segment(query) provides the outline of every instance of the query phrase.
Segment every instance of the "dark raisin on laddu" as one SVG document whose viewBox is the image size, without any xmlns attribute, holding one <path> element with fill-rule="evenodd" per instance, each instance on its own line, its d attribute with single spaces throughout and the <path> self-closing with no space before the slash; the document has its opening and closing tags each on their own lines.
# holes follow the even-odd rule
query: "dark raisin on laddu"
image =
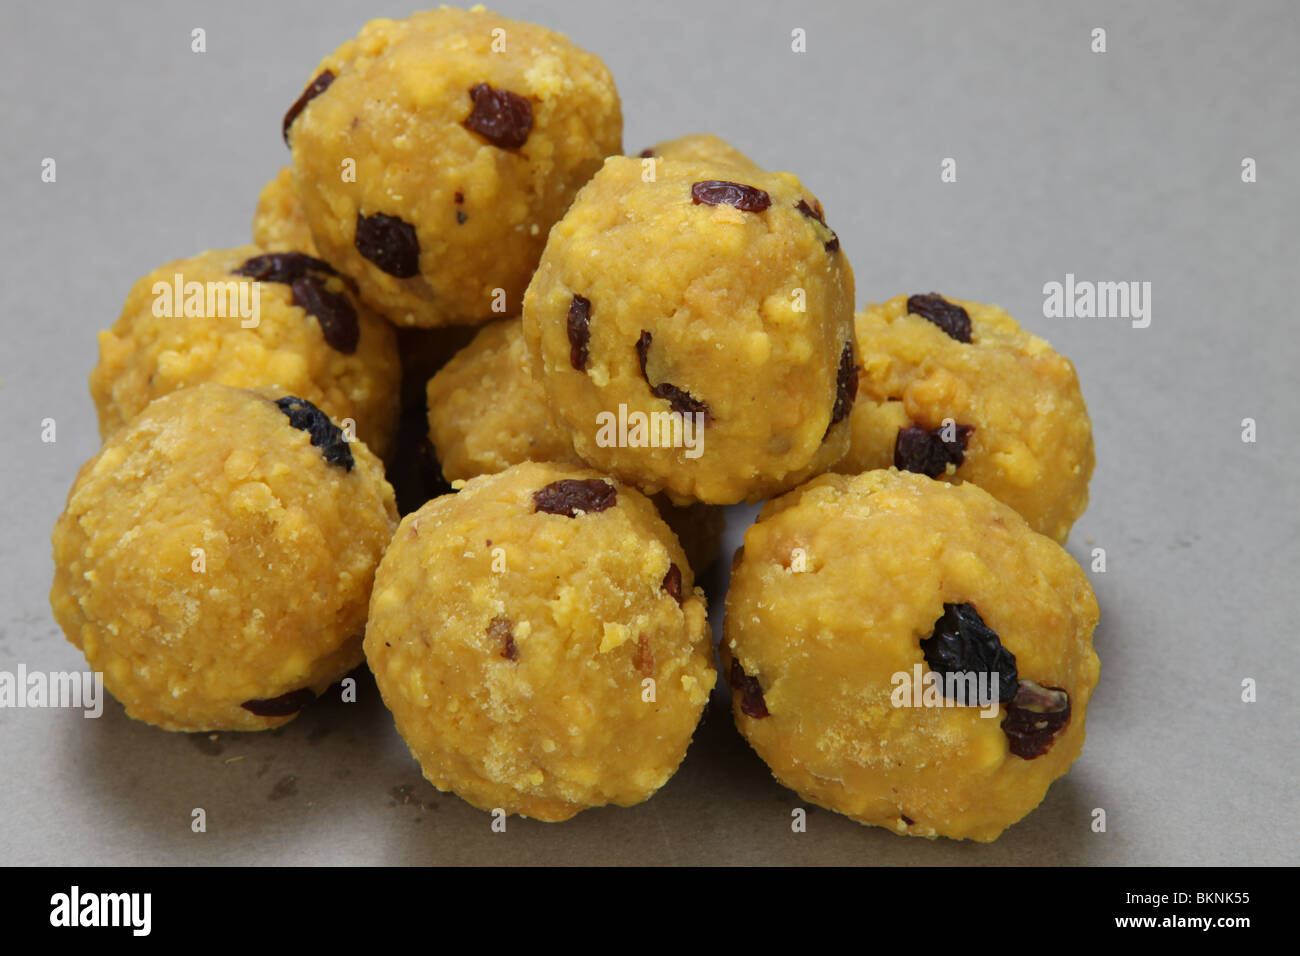
<svg viewBox="0 0 1300 956">
<path fill-rule="evenodd" d="M 247 700 L 239 706 L 260 717 L 276 717 L 289 716 L 297 713 L 317 698 L 310 688 L 301 688 L 272 698 Z"/>
<path fill-rule="evenodd" d="M 770 196 L 767 192 L 756 187 L 729 181 L 707 180 L 693 183 L 691 191 L 693 204 L 721 205 L 725 204 L 746 212 L 761 213 L 771 206 Z"/>
<path fill-rule="evenodd" d="M 1022 680 L 1014 697 L 1008 704 L 1001 729 L 1008 738 L 1010 753 L 1026 760 L 1036 759 L 1048 752 L 1056 739 L 1069 723 L 1071 716 L 1070 696 L 1063 688 L 1042 686 L 1032 681 Z"/>
<path fill-rule="evenodd" d="M 831 427 L 843 420 L 850 414 L 856 397 L 858 368 L 855 358 L 855 346 L 853 340 L 848 340 L 843 345 L 837 373 L 837 389 L 830 423 Z"/>
<path fill-rule="evenodd" d="M 308 432 L 311 444 L 319 448 L 325 461 L 349 471 L 353 468 L 354 461 L 348 442 L 341 429 L 323 412 L 309 401 L 293 396 L 285 396 L 274 402 L 288 418 L 291 427 Z"/>
<path fill-rule="evenodd" d="M 325 285 L 326 279 L 338 274 L 327 262 L 300 252 L 289 251 L 262 254 L 252 257 L 233 270 L 233 274 L 249 277 L 259 281 L 289 284 L 292 290 L 292 303 L 317 319 L 327 344 L 341 353 L 352 354 L 357 348 L 360 333 L 355 307 L 346 292 L 329 292 Z"/>
<path fill-rule="evenodd" d="M 486 83 L 478 83 L 468 91 L 473 104 L 471 114 L 462 122 L 465 127 L 499 148 L 512 149 L 522 147 L 526 142 L 533 126 L 533 114 L 531 105 L 526 98 L 505 89 L 495 89 Z"/>
<path fill-rule="evenodd" d="M 663 382 L 656 385 L 651 385 L 651 392 L 655 397 L 667 400 L 672 410 L 682 415 L 697 413 L 702 414 L 705 426 L 710 425 L 713 421 L 710 406 L 703 400 L 694 397 L 686 390 L 667 382 Z M 650 385 L 646 370 L 647 359 L 653 339 L 652 333 L 643 329 L 635 346 L 642 376 Z"/>
<path fill-rule="evenodd" d="M 804 199 L 800 199 L 795 208 L 805 216 L 815 220 L 830 233 L 830 238 L 824 240 L 824 247 L 827 252 L 837 252 L 841 246 L 837 234 L 826 224 L 821 206 L 818 202 L 815 208 Z"/>
<path fill-rule="evenodd" d="M 896 438 L 894 454 L 894 466 L 900 470 L 923 474 L 934 479 L 945 474 L 949 463 L 959 467 L 963 462 L 970 435 L 975 431 L 975 426 L 955 424 L 953 428 L 953 442 L 946 441 L 944 437 L 944 425 L 930 431 L 915 425 L 900 429 Z"/>
<path fill-rule="evenodd" d="M 511 661 L 518 661 L 518 649 L 513 636 L 513 626 L 511 621 L 503 616 L 497 616 L 490 621 L 487 631 L 489 639 L 494 642 L 502 645 L 500 656 Z"/>
<path fill-rule="evenodd" d="M 935 623 L 931 637 L 920 640 L 921 650 L 930 669 L 941 675 L 970 673 L 996 675 L 999 699 L 1008 702 L 1016 695 L 1018 676 L 1015 656 L 1003 646 L 997 633 L 987 626 L 972 603 L 944 603 L 943 613 Z"/>
<path fill-rule="evenodd" d="M 908 313 L 923 317 L 937 326 L 953 339 L 965 343 L 971 343 L 972 324 L 968 314 L 964 308 L 945 299 L 937 293 L 912 295 L 907 302 Z"/>
<path fill-rule="evenodd" d="M 769 713 L 766 706 L 762 688 L 757 678 L 748 676 L 738 660 L 733 657 L 728 678 L 728 682 L 733 689 L 741 693 L 741 709 L 743 713 L 752 718 L 759 719 L 768 717 Z"/>
<path fill-rule="evenodd" d="M 260 281 L 289 284 L 302 277 L 320 272 L 327 276 L 337 275 L 336 271 L 328 262 L 301 252 L 290 251 L 266 253 L 251 257 L 233 270 L 233 274 L 244 276 Z"/>
<path fill-rule="evenodd" d="M 591 302 L 581 295 L 574 294 L 567 315 L 567 332 L 570 345 L 570 358 L 572 367 L 576 370 L 585 371 L 589 356 L 590 322 Z"/>
<path fill-rule="evenodd" d="M 682 590 L 682 576 L 680 568 L 674 563 L 670 563 L 670 566 L 661 583 L 661 588 L 681 606 L 685 602 Z"/>
<path fill-rule="evenodd" d="M 355 226 L 354 245 L 360 254 L 382 271 L 396 278 L 404 279 L 416 276 L 419 272 L 420 245 L 415 228 L 400 218 L 382 213 L 375 213 L 367 216 L 358 211 Z"/>
<path fill-rule="evenodd" d="M 329 70 L 325 70 L 311 81 L 298 98 L 290 107 L 283 118 L 282 127 L 282 136 L 287 146 L 289 143 L 289 129 L 298 116 L 310 101 L 325 91 L 335 79 L 335 74 Z"/>
<path fill-rule="evenodd" d="M 306 275 L 294 280 L 292 284 L 292 302 L 317 319 L 326 343 L 342 354 L 354 354 L 357 348 L 360 332 L 356 310 L 349 296 L 344 291 L 328 292 L 323 282 L 313 275 Z"/>
<path fill-rule="evenodd" d="M 560 479 L 532 493 L 535 511 L 575 518 L 580 514 L 597 513 L 616 505 L 617 491 L 613 485 L 601 479 Z"/>
</svg>

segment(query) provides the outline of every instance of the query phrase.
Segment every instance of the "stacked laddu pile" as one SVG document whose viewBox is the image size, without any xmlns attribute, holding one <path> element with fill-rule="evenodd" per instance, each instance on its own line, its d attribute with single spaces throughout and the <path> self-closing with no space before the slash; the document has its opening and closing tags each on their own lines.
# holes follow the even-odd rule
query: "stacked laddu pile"
<svg viewBox="0 0 1300 956">
<path fill-rule="evenodd" d="M 484 11 L 447 8 L 372 23 L 318 65 L 282 123 L 293 162 L 262 190 L 250 245 L 164 264 L 135 285 L 90 377 L 105 447 L 81 469 L 55 530 L 54 615 L 131 716 L 174 731 L 259 730 L 283 724 L 365 657 L 400 731 L 430 782 L 478 807 L 561 821 L 588 807 L 641 803 L 666 783 L 682 760 L 718 675 L 698 571 L 717 555 L 725 505 L 769 499 L 734 560 L 721 658 L 740 730 L 781 781 L 809 800 L 899 833 L 989 840 L 1032 809 L 1079 754 L 1098 664 L 1090 642 L 1098 611 L 1085 575 L 1060 546 L 1086 505 L 1093 458 L 1090 424 L 1071 364 L 997 308 L 924 293 L 854 311 L 854 272 L 818 198 L 791 173 L 767 171 L 714 135 L 685 136 L 623 157 L 621 102 L 605 64 L 556 33 Z M 944 693 L 899 703 L 899 675 L 938 677 Z M 203 314 L 213 289 L 256 308 Z M 978 701 L 953 700 L 954 674 L 986 690 Z"/>
</svg>

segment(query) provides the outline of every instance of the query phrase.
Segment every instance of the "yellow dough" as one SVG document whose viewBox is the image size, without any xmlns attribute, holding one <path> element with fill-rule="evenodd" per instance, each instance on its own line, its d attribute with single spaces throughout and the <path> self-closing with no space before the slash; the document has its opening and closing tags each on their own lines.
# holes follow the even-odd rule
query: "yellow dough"
<svg viewBox="0 0 1300 956">
<path fill-rule="evenodd" d="M 908 296 L 900 296 L 865 309 L 855 316 L 861 369 L 857 400 L 851 414 L 852 443 L 848 455 L 833 469 L 847 474 L 895 465 L 895 446 L 900 428 L 940 429 L 947 418 L 957 425 L 973 426 L 961 465 L 934 476 L 943 480 L 973 482 L 1019 512 L 1035 530 L 1064 543 L 1073 524 L 1086 508 L 1094 458 L 1091 424 L 1072 363 L 1041 338 L 1022 329 L 1006 312 L 995 306 L 955 299 L 945 301 L 966 310 L 970 324 L 970 342 L 958 341 L 933 322 L 908 310 Z"/>
<path fill-rule="evenodd" d="M 133 284 L 117 322 L 99 335 L 99 361 L 90 376 L 90 390 L 97 409 L 101 436 L 107 439 L 154 399 L 180 388 L 206 382 L 248 387 L 266 386 L 307 399 L 339 421 L 353 419 L 355 434 L 381 456 L 387 455 L 397 420 L 400 370 L 394 329 L 354 299 L 341 278 L 314 270 L 325 296 L 342 296 L 355 312 L 355 347 L 349 353 L 328 342 L 319 318 L 296 303 L 292 285 L 281 281 L 256 281 L 233 271 L 267 252 L 253 245 L 226 250 L 214 250 L 163 265 Z M 230 288 L 224 317 L 209 313 L 207 288 Z M 201 315 L 184 315 L 185 288 L 192 283 L 203 289 Z M 256 284 L 256 318 L 244 318 L 234 303 L 241 295 L 251 316 Z M 180 275 L 182 295 L 162 290 L 175 288 Z M 222 303 L 214 297 L 213 314 Z"/>
<path fill-rule="evenodd" d="M 329 85 L 288 116 L 295 188 L 321 256 L 357 281 L 362 297 L 396 324 L 421 327 L 483 321 L 516 312 L 549 230 L 605 156 L 621 151 L 622 119 L 618 94 L 605 64 L 554 32 L 477 8 L 467 11 L 444 7 L 399 20 L 376 19 L 322 62 L 312 74 L 313 81 L 332 73 Z"/>
<path fill-rule="evenodd" d="M 825 475 L 766 505 L 738 552 L 728 595 L 721 664 L 732 685 L 736 725 L 780 781 L 811 802 L 897 833 L 990 841 L 1038 805 L 1052 781 L 1065 774 L 1083 747 L 1087 706 L 1100 670 L 1090 639 L 1099 615 L 1091 587 L 1075 561 L 1053 541 L 1032 531 L 1015 512 L 972 484 L 952 485 L 890 468 L 855 476 Z M 975 707 L 906 706 L 896 676 L 933 670 L 920 641 L 931 639 L 947 605 L 970 604 L 1013 657 L 1022 690 L 1026 681 L 1069 693 L 1070 717 L 1064 727 L 1040 740 L 1046 752 L 1028 759 L 1014 754 L 1002 721 L 1013 719 L 1006 698 L 987 718 Z"/>
<path fill-rule="evenodd" d="M 361 641 L 374 571 L 396 525 L 395 502 L 378 460 L 362 443 L 338 444 L 339 433 L 320 414 L 299 406 L 324 439 L 320 446 L 275 403 L 282 395 L 204 384 L 159 397 L 82 467 L 53 533 L 55 576 L 50 599 L 56 621 L 132 717 L 173 731 L 258 730 L 278 726 L 362 661 Z"/>
<path fill-rule="evenodd" d="M 427 384 L 430 436 L 448 482 L 499 472 L 524 461 L 544 461 L 581 466 L 567 432 L 558 426 L 549 413 L 543 388 L 530 376 L 521 319 L 514 318 L 485 325 Z"/>
<path fill-rule="evenodd" d="M 267 250 L 297 250 L 314 256 L 318 255 L 309 227 L 293 189 L 291 170 L 287 165 L 281 169 L 275 178 L 267 183 L 260 194 L 253 221 L 252 235 L 253 243 Z"/>
<path fill-rule="evenodd" d="M 551 413 L 572 435 L 576 451 L 588 463 L 652 493 L 664 491 L 675 500 L 725 504 L 764 498 L 827 468 L 843 455 L 848 445 L 847 411 L 853 397 L 852 271 L 816 200 L 793 175 L 686 161 L 658 160 L 653 182 L 644 181 L 642 160 L 611 156 L 551 232 L 542 261 L 526 293 L 523 316 L 533 375 L 543 381 Z"/>
<path fill-rule="evenodd" d="M 547 821 L 565 820 L 589 806 L 639 804 L 666 783 L 682 761 L 715 677 L 705 604 L 679 545 L 648 500 L 637 492 L 586 470 L 546 463 L 523 463 L 498 474 L 472 479 L 459 493 L 434 499 L 403 520 L 377 572 L 365 640 L 366 658 L 399 731 L 435 788 L 453 791 L 480 810 L 497 808 Z M 578 500 L 584 509 L 555 513 Z M 570 484 L 580 486 L 579 493 L 565 501 Z M 549 502 L 539 510 L 538 492 Z"/>
<path fill-rule="evenodd" d="M 543 387 L 530 375 L 520 319 L 516 318 L 489 324 L 429 381 L 427 402 L 431 440 L 448 482 L 499 472 L 526 460 L 581 465 L 568 434 L 550 416 Z M 718 556 L 725 524 L 724 508 L 694 503 L 678 507 L 661 494 L 651 499 L 681 542 L 693 569 L 704 569 Z"/>
<path fill-rule="evenodd" d="M 726 141 L 712 134 L 691 134 L 659 143 L 640 153 L 639 158 L 657 157 L 663 159 L 708 162 L 752 170 L 761 169 L 751 159 Z"/>
</svg>

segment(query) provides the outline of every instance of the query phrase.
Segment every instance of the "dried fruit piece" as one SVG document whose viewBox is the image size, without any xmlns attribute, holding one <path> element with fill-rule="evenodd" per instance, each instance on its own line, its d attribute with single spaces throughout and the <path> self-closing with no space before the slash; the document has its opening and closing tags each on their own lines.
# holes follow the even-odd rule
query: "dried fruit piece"
<svg viewBox="0 0 1300 956">
<path fill-rule="evenodd" d="M 967 312 L 963 307 L 950 302 L 937 293 L 909 296 L 907 307 L 909 313 L 919 315 L 936 325 L 952 338 L 963 343 L 969 343 L 971 339 L 971 321 Z"/>
<path fill-rule="evenodd" d="M 616 504 L 617 492 L 613 485 L 601 479 L 560 479 L 532 493 L 536 511 L 574 518 L 580 513 L 599 513 Z"/>
<path fill-rule="evenodd" d="M 855 359 L 855 348 L 853 340 L 848 340 L 843 345 L 837 375 L 837 390 L 830 423 L 831 427 L 849 416 L 855 400 L 857 389 L 857 367 Z"/>
<path fill-rule="evenodd" d="M 415 228 L 398 217 L 380 213 L 364 216 L 358 211 L 356 220 L 354 244 L 360 254 L 382 271 L 397 278 L 410 278 L 418 274 L 420 249 Z"/>
<path fill-rule="evenodd" d="M 511 661 L 516 661 L 518 657 L 518 649 L 513 637 L 513 629 L 511 621 L 503 616 L 497 616 L 490 621 L 487 631 L 489 639 L 502 644 L 502 650 L 500 656 Z"/>
<path fill-rule="evenodd" d="M 295 102 L 291 106 L 284 116 L 282 126 L 282 133 L 285 144 L 289 145 L 289 128 L 309 102 L 328 88 L 335 78 L 335 74 L 329 70 L 325 70 L 311 81 Z"/>
<path fill-rule="evenodd" d="M 900 814 L 900 818 L 905 825 L 910 826 L 914 824 L 916 821 L 904 814 Z"/>
<path fill-rule="evenodd" d="M 975 607 L 969 603 L 944 603 L 944 614 L 936 621 L 931 637 L 921 640 L 920 645 L 927 663 L 932 670 L 940 674 L 988 674 L 990 682 L 996 677 L 1000 701 L 1009 701 L 1016 696 L 1018 676 L 1015 656 L 1001 644 L 999 636 L 985 624 Z"/>
<path fill-rule="evenodd" d="M 533 114 L 531 105 L 527 99 L 507 90 L 493 88 L 486 83 L 480 83 L 468 90 L 474 107 L 463 123 L 466 128 L 482 136 L 495 146 L 505 149 L 521 148 L 527 140 L 532 128 Z"/>
<path fill-rule="evenodd" d="M 816 207 L 810 206 L 806 200 L 801 199 L 795 208 L 804 215 L 815 220 L 830 233 L 830 238 L 823 241 L 826 252 L 837 252 L 840 247 L 840 242 L 836 233 L 826 224 L 821 206 L 818 202 Z"/>
<path fill-rule="evenodd" d="M 651 386 L 651 391 L 654 396 L 669 401 L 672 410 L 681 414 L 702 413 L 705 426 L 712 424 L 712 415 L 708 404 L 702 400 L 694 398 L 687 390 L 665 382 Z M 646 371 L 646 364 L 650 347 L 652 343 L 652 333 L 643 329 L 636 344 L 636 349 L 642 375 L 649 385 L 649 381 Z"/>
<path fill-rule="evenodd" d="M 684 602 L 684 597 L 682 591 L 682 576 L 679 568 L 675 563 L 671 563 L 661 583 L 661 588 L 681 606 Z"/>
<path fill-rule="evenodd" d="M 292 284 L 295 280 L 314 273 L 322 273 L 326 275 L 337 275 L 336 270 L 328 263 L 318 258 L 300 252 L 288 251 L 262 254 L 252 257 L 233 270 L 234 274 L 250 277 L 258 281 Z"/>
<path fill-rule="evenodd" d="M 743 713 L 752 718 L 759 719 L 770 716 L 765 703 L 762 689 L 757 678 L 748 676 L 744 671 L 738 660 L 733 657 L 729 675 L 729 684 L 735 690 L 741 692 L 741 709 Z"/>
<path fill-rule="evenodd" d="M 359 340 L 359 328 L 356 310 L 347 294 L 343 292 L 330 292 L 316 276 L 306 275 L 292 281 L 292 302 L 317 319 L 326 343 L 341 353 L 350 354 L 355 353 Z"/>
<path fill-rule="evenodd" d="M 815 207 L 809 204 L 807 200 L 801 198 L 795 208 L 805 216 L 813 219 L 825 226 L 824 214 L 819 202 Z"/>
<path fill-rule="evenodd" d="M 467 214 L 460 210 L 456 210 L 456 218 L 458 225 L 463 224 L 468 220 Z"/>
<path fill-rule="evenodd" d="M 590 301 L 582 296 L 574 294 L 567 315 L 567 331 L 571 349 L 570 354 L 571 364 L 574 369 L 581 371 L 585 370 L 589 355 L 590 323 Z"/>
<path fill-rule="evenodd" d="M 645 148 L 637 155 L 641 158 L 651 158 L 655 155 L 652 148 Z"/>
<path fill-rule="evenodd" d="M 963 463 L 970 434 L 975 430 L 975 426 L 956 424 L 953 428 L 953 442 L 944 440 L 944 425 L 931 431 L 915 425 L 900 429 L 897 436 L 894 453 L 894 464 L 898 469 L 927 475 L 933 479 L 945 474 L 949 463 L 959 466 Z"/>
<path fill-rule="evenodd" d="M 707 180 L 695 182 L 692 186 L 692 200 L 694 204 L 720 205 L 725 204 L 743 211 L 759 213 L 769 208 L 771 203 L 769 194 L 762 189 L 730 181 Z"/>
<path fill-rule="evenodd" d="M 321 449 L 322 457 L 329 463 L 342 467 L 347 471 L 351 471 L 354 463 L 351 451 L 342 430 L 323 412 L 309 401 L 293 396 L 285 396 L 274 402 L 288 418 L 291 426 L 309 433 L 311 445 Z"/>
<path fill-rule="evenodd" d="M 293 715 L 315 700 L 315 695 L 310 688 L 302 688 L 268 699 L 249 699 L 239 706 L 260 717 L 279 717 Z"/>
<path fill-rule="evenodd" d="M 1034 759 L 1045 754 L 1070 721 L 1071 709 L 1069 694 L 1063 688 L 1042 686 L 1032 681 L 1021 680 L 1014 698 L 1008 704 L 1002 728 L 1008 739 L 1011 753 L 1026 760 Z"/>
<path fill-rule="evenodd" d="M 645 676 L 653 675 L 655 668 L 655 659 L 650 645 L 648 636 L 644 633 L 640 633 L 638 637 L 638 643 L 634 665 L 639 673 Z"/>
<path fill-rule="evenodd" d="M 652 334 L 648 331 L 642 330 L 635 347 L 638 356 L 639 364 L 642 376 L 648 383 L 648 377 L 646 373 L 646 365 L 649 351 L 652 341 Z"/>
</svg>

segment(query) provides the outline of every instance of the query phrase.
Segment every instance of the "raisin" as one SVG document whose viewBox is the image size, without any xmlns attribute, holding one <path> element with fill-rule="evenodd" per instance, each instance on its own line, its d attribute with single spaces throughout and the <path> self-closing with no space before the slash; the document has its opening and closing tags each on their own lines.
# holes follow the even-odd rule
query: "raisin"
<svg viewBox="0 0 1300 956">
<path fill-rule="evenodd" d="M 355 352 L 359 341 L 359 328 L 356 310 L 346 292 L 329 292 L 316 276 L 306 275 L 294 280 L 292 284 L 292 302 L 317 319 L 326 343 L 340 353 L 351 354 Z"/>
<path fill-rule="evenodd" d="M 905 825 L 910 826 L 914 824 L 916 821 L 904 814 L 900 814 L 900 818 L 904 823 Z"/>
<path fill-rule="evenodd" d="M 327 262 L 300 252 L 288 251 L 267 253 L 252 257 L 233 270 L 233 274 L 249 277 L 259 281 L 292 284 L 295 280 L 314 273 L 322 273 L 328 275 L 337 275 L 336 270 Z"/>
<path fill-rule="evenodd" d="M 702 414 L 705 425 L 713 423 L 710 407 L 705 401 L 695 398 L 686 389 L 664 382 L 650 387 L 654 396 L 668 401 L 672 410 L 680 414 L 697 413 Z M 636 344 L 636 349 L 642 376 L 649 382 L 646 372 L 646 364 L 650 347 L 652 343 L 652 333 L 643 329 Z"/>
<path fill-rule="evenodd" d="M 464 200 L 464 193 L 461 191 L 457 191 L 454 195 L 454 200 L 456 204 L 463 204 Z"/>
<path fill-rule="evenodd" d="M 354 244 L 360 254 L 382 271 L 397 278 L 411 278 L 419 273 L 419 262 L 420 248 L 415 228 L 398 217 L 380 213 L 364 216 L 358 211 L 356 220 Z"/>
<path fill-rule="evenodd" d="M 682 577 L 680 569 L 675 563 L 671 563 L 661 583 L 661 588 L 681 606 L 685 603 L 682 591 Z"/>
<path fill-rule="evenodd" d="M 289 128 L 309 102 L 328 88 L 335 78 L 335 74 L 329 70 L 325 70 L 314 79 L 313 79 L 285 114 L 282 125 L 282 133 L 285 144 L 289 144 Z"/>
<path fill-rule="evenodd" d="M 936 325 L 952 338 L 963 343 L 969 343 L 971 339 L 971 321 L 965 309 L 945 299 L 936 293 L 921 295 L 912 295 L 907 302 L 908 313 L 919 315 Z"/>
<path fill-rule="evenodd" d="M 841 353 L 837 376 L 837 390 L 830 425 L 835 425 L 847 417 L 851 411 L 856 397 L 857 387 L 857 370 L 854 342 L 850 340 L 845 342 Z"/>
<path fill-rule="evenodd" d="M 826 224 L 820 202 L 815 208 L 802 198 L 795 208 L 805 216 L 814 219 L 830 233 L 830 238 L 824 241 L 824 246 L 827 252 L 835 252 L 839 250 L 840 244 L 837 234 Z"/>
<path fill-rule="evenodd" d="M 487 631 L 489 639 L 493 641 L 502 643 L 503 649 L 500 656 L 511 661 L 516 661 L 518 657 L 518 649 L 513 637 L 513 629 L 511 621 L 507 618 L 502 616 L 497 616 L 490 621 Z"/>
<path fill-rule="evenodd" d="M 900 429 L 897 436 L 894 453 L 894 465 L 898 469 L 927 475 L 933 479 L 945 474 L 949 463 L 959 467 L 963 462 L 970 434 L 974 432 L 974 426 L 957 424 L 954 429 L 956 439 L 952 442 L 944 441 L 943 426 L 930 431 L 915 425 Z"/>
<path fill-rule="evenodd" d="M 493 88 L 486 83 L 479 83 L 468 91 L 474 105 L 471 114 L 462 122 L 466 128 L 480 135 L 495 146 L 505 149 L 521 148 L 527 140 L 533 125 L 533 114 L 531 105 L 527 99 L 507 90 Z"/>
<path fill-rule="evenodd" d="M 613 485 L 601 479 L 560 479 L 532 493 L 536 511 L 574 518 L 580 513 L 599 513 L 616 504 L 617 492 Z"/>
<path fill-rule="evenodd" d="M 354 463 L 351 451 L 342 430 L 323 412 L 309 401 L 293 396 L 285 396 L 274 402 L 288 418 L 291 426 L 309 433 L 311 444 L 321 449 L 322 457 L 329 463 L 342 467 L 347 471 L 351 471 Z"/>
<path fill-rule="evenodd" d="M 634 664 L 638 672 L 645 676 L 650 676 L 654 673 L 655 665 L 655 659 L 650 645 L 648 636 L 644 633 L 639 633 L 638 644 Z"/>
<path fill-rule="evenodd" d="M 642 330 L 635 346 L 642 376 L 648 383 L 648 377 L 646 373 L 646 365 L 650 346 L 652 342 L 652 334 L 648 331 Z"/>
<path fill-rule="evenodd" d="M 801 198 L 795 208 L 805 216 L 813 219 L 825 226 L 824 214 L 819 204 L 815 207 L 811 206 L 806 200 Z"/>
<path fill-rule="evenodd" d="M 310 688 L 302 688 L 268 699 L 249 699 L 239 706 L 260 717 L 278 717 L 289 716 L 297 713 L 317 698 Z"/>
<path fill-rule="evenodd" d="M 467 214 L 460 210 L 456 210 L 456 219 L 458 224 L 464 224 L 468 219 Z"/>
<path fill-rule="evenodd" d="M 935 622 L 932 636 L 919 642 L 929 668 L 941 675 L 970 673 L 996 675 L 1000 701 L 1008 701 L 1017 695 L 1017 666 L 1015 656 L 1003 646 L 997 633 L 987 626 L 974 606 L 968 603 L 944 603 L 944 614 Z"/>
<path fill-rule="evenodd" d="M 654 153 L 652 148 L 645 148 L 637 155 L 641 158 L 650 158 L 654 157 Z"/>
<path fill-rule="evenodd" d="M 759 213 L 769 208 L 771 203 L 769 193 L 755 187 L 728 181 L 707 180 L 694 183 L 691 190 L 693 204 L 717 205 L 726 204 L 743 211 Z"/>
<path fill-rule="evenodd" d="M 590 301 L 584 297 L 574 294 L 567 315 L 567 332 L 571 348 L 570 353 L 571 364 L 574 369 L 581 371 L 585 370 L 589 356 L 590 322 Z"/>
<path fill-rule="evenodd" d="M 1008 705 L 1001 729 L 1008 738 L 1010 753 L 1028 761 L 1047 753 L 1062 730 L 1068 725 L 1071 715 L 1070 696 L 1064 689 L 1057 687 L 1043 687 L 1030 680 L 1022 680 L 1014 697 Z"/>
<path fill-rule="evenodd" d="M 742 712 L 751 718 L 760 719 L 769 716 L 761 686 L 756 678 L 747 675 L 737 659 L 733 658 L 729 675 L 730 687 L 742 693 L 741 706 Z"/>
</svg>

